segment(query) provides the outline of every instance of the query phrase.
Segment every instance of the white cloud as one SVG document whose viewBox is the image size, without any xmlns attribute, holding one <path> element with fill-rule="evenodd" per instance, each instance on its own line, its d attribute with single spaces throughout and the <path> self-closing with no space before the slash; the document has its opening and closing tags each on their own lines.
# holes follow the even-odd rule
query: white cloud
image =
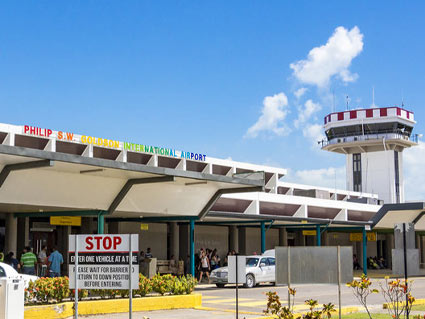
<svg viewBox="0 0 425 319">
<path fill-rule="evenodd" d="M 282 136 L 289 134 L 290 130 L 284 123 L 284 119 L 286 118 L 288 111 L 288 101 L 287 96 L 283 93 L 279 93 L 272 96 L 268 96 L 264 98 L 263 103 L 262 113 L 256 123 L 247 130 L 245 137 L 250 137 L 254 138 L 258 136 L 259 132 L 264 131 L 271 131 L 277 135 Z"/>
<path fill-rule="evenodd" d="M 425 161 L 423 160 L 425 157 L 425 142 L 420 141 L 418 145 L 411 148 L 407 149 L 403 152 L 404 179 L 405 191 L 405 200 L 410 201 L 425 201 Z"/>
<path fill-rule="evenodd" d="M 319 141 L 323 140 L 325 137 L 323 131 L 322 125 L 318 124 L 309 124 L 304 127 L 303 132 L 304 137 L 308 138 L 310 140 L 313 147 L 317 147 Z"/>
<path fill-rule="evenodd" d="M 310 99 L 305 102 L 304 107 L 303 107 L 298 110 L 298 117 L 294 122 L 294 126 L 297 128 L 302 124 L 306 122 L 310 119 L 313 114 L 321 110 L 321 105 L 317 103 L 315 103 Z"/>
<path fill-rule="evenodd" d="M 330 167 L 326 168 L 307 170 L 289 171 L 289 175 L 285 176 L 284 181 L 303 184 L 315 186 L 342 189 L 346 189 L 346 172 L 345 167 Z"/>
<path fill-rule="evenodd" d="M 353 74 L 349 71 L 349 67 L 352 61 L 363 50 L 363 34 L 361 34 L 359 28 L 356 26 L 350 30 L 340 27 L 336 28 L 333 34 L 328 40 L 326 44 L 319 47 L 314 48 L 310 51 L 306 60 L 301 60 L 290 64 L 290 68 L 293 70 L 293 74 L 301 83 L 315 85 L 321 88 L 328 86 L 330 80 L 333 76 L 337 76 L 344 82 L 351 82 L 357 80 L 358 74 Z"/>
<path fill-rule="evenodd" d="M 297 99 L 299 99 L 306 93 L 308 89 L 304 87 L 297 89 L 294 93 L 294 94 Z"/>
</svg>

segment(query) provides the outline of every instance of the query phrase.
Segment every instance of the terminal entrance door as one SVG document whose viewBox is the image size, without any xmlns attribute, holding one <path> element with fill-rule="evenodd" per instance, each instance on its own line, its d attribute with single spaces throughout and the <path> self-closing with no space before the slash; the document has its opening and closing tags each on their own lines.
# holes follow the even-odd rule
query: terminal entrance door
<svg viewBox="0 0 425 319">
<path fill-rule="evenodd" d="M 55 244 L 55 233 L 54 231 L 50 232 L 45 232 L 35 231 L 37 232 L 32 232 L 32 246 L 35 254 L 38 255 L 44 245 L 48 246 L 47 247 L 47 252 L 49 253 Z"/>
</svg>

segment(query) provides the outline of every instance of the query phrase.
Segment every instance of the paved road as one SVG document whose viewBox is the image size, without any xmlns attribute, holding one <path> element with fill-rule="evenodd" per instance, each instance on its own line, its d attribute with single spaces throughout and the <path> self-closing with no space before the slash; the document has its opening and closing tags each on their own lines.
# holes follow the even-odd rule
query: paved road
<svg viewBox="0 0 425 319">
<path fill-rule="evenodd" d="M 235 308 L 235 285 L 219 289 L 212 285 L 201 285 L 197 287 L 195 292 L 203 295 L 203 304 L 204 310 L 184 309 L 178 310 L 156 311 L 138 313 L 134 313 L 133 318 L 138 319 L 148 318 L 151 319 L 175 319 L 179 318 L 192 319 L 199 319 L 203 318 L 214 319 L 218 318 L 225 319 L 235 318 L 234 310 Z M 269 291 L 277 291 L 281 298 L 282 304 L 285 304 L 287 297 L 287 288 L 268 285 L 263 285 L 251 289 L 243 288 L 239 288 L 239 309 L 241 313 L 239 318 L 254 318 L 259 317 L 266 308 L 266 297 L 265 293 Z M 296 285 L 297 292 L 296 299 L 296 311 L 303 311 L 308 308 L 304 305 L 304 300 L 311 298 L 316 299 L 322 304 L 332 302 L 337 304 L 337 286 L 333 285 Z M 344 285 L 342 288 L 342 306 L 361 306 L 353 295 L 350 288 Z M 418 299 L 425 299 L 425 278 L 414 278 L 412 293 Z M 381 294 L 374 294 L 370 296 L 369 301 L 373 312 L 386 312 L 381 306 L 385 302 Z M 101 319 L 123 319 L 128 318 L 128 314 L 109 314 L 107 315 L 89 316 L 84 318 Z M 378 283 L 384 280 L 373 280 L 373 287 L 379 288 Z"/>
<path fill-rule="evenodd" d="M 266 309 L 266 297 L 265 293 L 269 291 L 277 291 L 283 305 L 287 300 L 287 289 L 285 286 L 279 287 L 264 285 L 250 289 L 244 288 L 239 288 L 239 310 L 248 311 L 260 313 Z M 235 285 L 219 289 L 211 285 L 205 285 L 197 287 L 196 292 L 202 293 L 203 297 L 203 306 L 222 309 L 235 309 Z M 337 304 L 337 295 L 338 291 L 336 285 L 294 285 L 297 291 L 295 302 L 299 310 L 303 310 L 304 301 L 310 298 L 318 300 L 320 304 L 331 302 Z M 343 285 L 341 292 L 342 306 L 361 306 L 348 286 Z M 425 278 L 415 278 L 413 284 L 412 292 L 416 299 L 425 298 Z M 375 306 L 374 309 L 382 309 L 382 305 L 385 301 L 381 294 L 372 294 L 368 300 L 370 304 Z M 383 280 L 372 280 L 374 288 L 379 289 L 379 282 L 383 282 Z"/>
<path fill-rule="evenodd" d="M 133 319 L 184 319 L 199 319 L 203 318 L 208 319 L 235 319 L 235 313 L 231 312 L 198 310 L 190 309 L 180 309 L 178 310 L 155 311 L 143 312 L 144 313 L 139 312 L 133 313 Z M 85 316 L 82 318 L 99 319 L 125 319 L 129 318 L 128 313 L 124 313 L 120 314 L 113 314 L 103 315 L 89 316 Z M 241 319 L 258 318 L 258 315 L 240 314 L 239 317 Z"/>
</svg>

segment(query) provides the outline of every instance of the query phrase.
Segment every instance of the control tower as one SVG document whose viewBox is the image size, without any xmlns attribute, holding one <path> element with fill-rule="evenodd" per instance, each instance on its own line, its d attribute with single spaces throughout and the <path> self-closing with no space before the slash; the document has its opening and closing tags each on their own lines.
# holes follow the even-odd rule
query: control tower
<svg viewBox="0 0 425 319">
<path fill-rule="evenodd" d="M 417 145 L 419 135 L 411 133 L 416 122 L 413 113 L 399 107 L 387 107 L 385 108 L 374 108 L 353 110 L 328 114 L 324 119 L 324 127 L 327 139 L 322 142 L 322 149 L 346 155 L 346 174 L 347 190 L 379 194 L 379 199 L 387 203 L 404 203 L 403 165 L 402 153 L 405 148 Z"/>
</svg>

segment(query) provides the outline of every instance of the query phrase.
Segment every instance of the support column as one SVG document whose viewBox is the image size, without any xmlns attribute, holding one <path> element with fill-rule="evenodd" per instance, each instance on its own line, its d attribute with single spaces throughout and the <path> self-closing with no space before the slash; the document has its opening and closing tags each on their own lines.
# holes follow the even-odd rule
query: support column
<svg viewBox="0 0 425 319">
<path fill-rule="evenodd" d="M 421 234 L 420 237 L 420 243 L 419 241 L 420 245 L 419 247 L 420 251 L 420 262 L 422 265 L 425 261 L 425 258 L 424 253 L 425 255 L 424 248 L 424 238 Z"/>
<path fill-rule="evenodd" d="M 238 227 L 233 225 L 228 227 L 229 235 L 229 250 L 234 250 L 237 252 L 239 251 L 238 234 Z"/>
<path fill-rule="evenodd" d="M 329 234 L 327 230 L 323 232 L 323 246 L 329 246 Z"/>
<path fill-rule="evenodd" d="M 366 228 L 363 228 L 363 238 L 362 242 L 363 246 L 363 251 L 362 255 L 363 259 L 363 272 L 366 276 L 367 274 L 367 239 Z"/>
<path fill-rule="evenodd" d="M 179 260 L 179 227 L 177 223 L 178 222 L 170 222 L 170 235 L 171 239 L 170 246 L 170 256 L 173 255 L 175 260 Z"/>
<path fill-rule="evenodd" d="M 194 232 L 195 224 L 194 220 L 190 220 L 190 231 L 189 229 L 190 237 L 190 244 L 189 242 L 190 248 L 190 271 L 192 276 L 195 277 L 195 255 L 194 257 L 195 249 L 195 243 Z"/>
<path fill-rule="evenodd" d="M 6 225 L 5 231 L 6 229 L 5 238 L 5 255 L 9 253 L 11 251 L 15 253 L 15 258 L 18 255 L 17 248 L 18 223 L 17 218 L 14 217 L 12 213 L 7 213 L 6 216 Z"/>
<path fill-rule="evenodd" d="M 30 240 L 30 224 L 29 217 L 25 217 L 24 220 L 24 227 L 25 231 L 24 240 L 24 246 L 29 246 Z"/>
<path fill-rule="evenodd" d="M 98 214 L 97 225 L 97 233 L 100 234 L 104 234 L 104 215 L 101 213 Z"/>
<path fill-rule="evenodd" d="M 279 228 L 279 246 L 288 246 L 288 241 L 287 232 L 285 228 Z"/>
<path fill-rule="evenodd" d="M 189 241 L 189 224 L 183 224 L 179 225 L 179 249 L 180 259 L 181 259 L 185 261 L 185 271 L 187 274 L 190 273 L 190 262 Z"/>
<path fill-rule="evenodd" d="M 394 248 L 394 235 L 392 234 L 386 234 L 385 237 L 386 245 L 385 250 L 386 248 L 387 263 L 388 267 L 392 269 L 392 251 Z"/>
<path fill-rule="evenodd" d="M 15 257 L 19 260 L 21 253 L 22 253 L 25 246 L 29 246 L 30 238 L 30 236 L 29 217 L 17 217 L 17 229 L 18 229 L 17 233 L 20 234 L 17 241 L 17 248 L 16 255 Z"/>
<path fill-rule="evenodd" d="M 297 230 L 294 232 L 295 238 L 295 246 L 305 246 L 305 237 L 302 233 L 302 230 Z"/>
<path fill-rule="evenodd" d="M 261 253 L 262 255 L 265 251 L 266 242 L 265 233 L 266 232 L 265 229 L 265 222 L 261 222 Z"/>
<path fill-rule="evenodd" d="M 246 250 L 246 228 L 241 226 L 241 227 L 238 228 L 238 243 L 239 249 L 238 253 L 242 255 L 244 255 L 247 253 Z"/>
<path fill-rule="evenodd" d="M 316 225 L 316 244 L 317 246 L 321 246 L 321 229 L 320 225 Z"/>
<path fill-rule="evenodd" d="M 421 263 L 421 258 L 422 252 L 420 248 L 420 242 L 421 236 L 417 233 L 419 232 L 415 232 L 415 248 L 418 249 L 419 253 L 419 263 Z"/>
<path fill-rule="evenodd" d="M 57 229 L 57 236 L 58 243 L 56 247 L 60 253 L 61 252 L 63 256 L 66 256 L 68 251 L 69 243 L 69 236 L 71 233 L 71 226 L 58 226 Z M 61 266 L 61 273 L 64 275 L 69 275 L 68 272 L 68 259 L 64 257 L 64 262 Z"/>
</svg>

